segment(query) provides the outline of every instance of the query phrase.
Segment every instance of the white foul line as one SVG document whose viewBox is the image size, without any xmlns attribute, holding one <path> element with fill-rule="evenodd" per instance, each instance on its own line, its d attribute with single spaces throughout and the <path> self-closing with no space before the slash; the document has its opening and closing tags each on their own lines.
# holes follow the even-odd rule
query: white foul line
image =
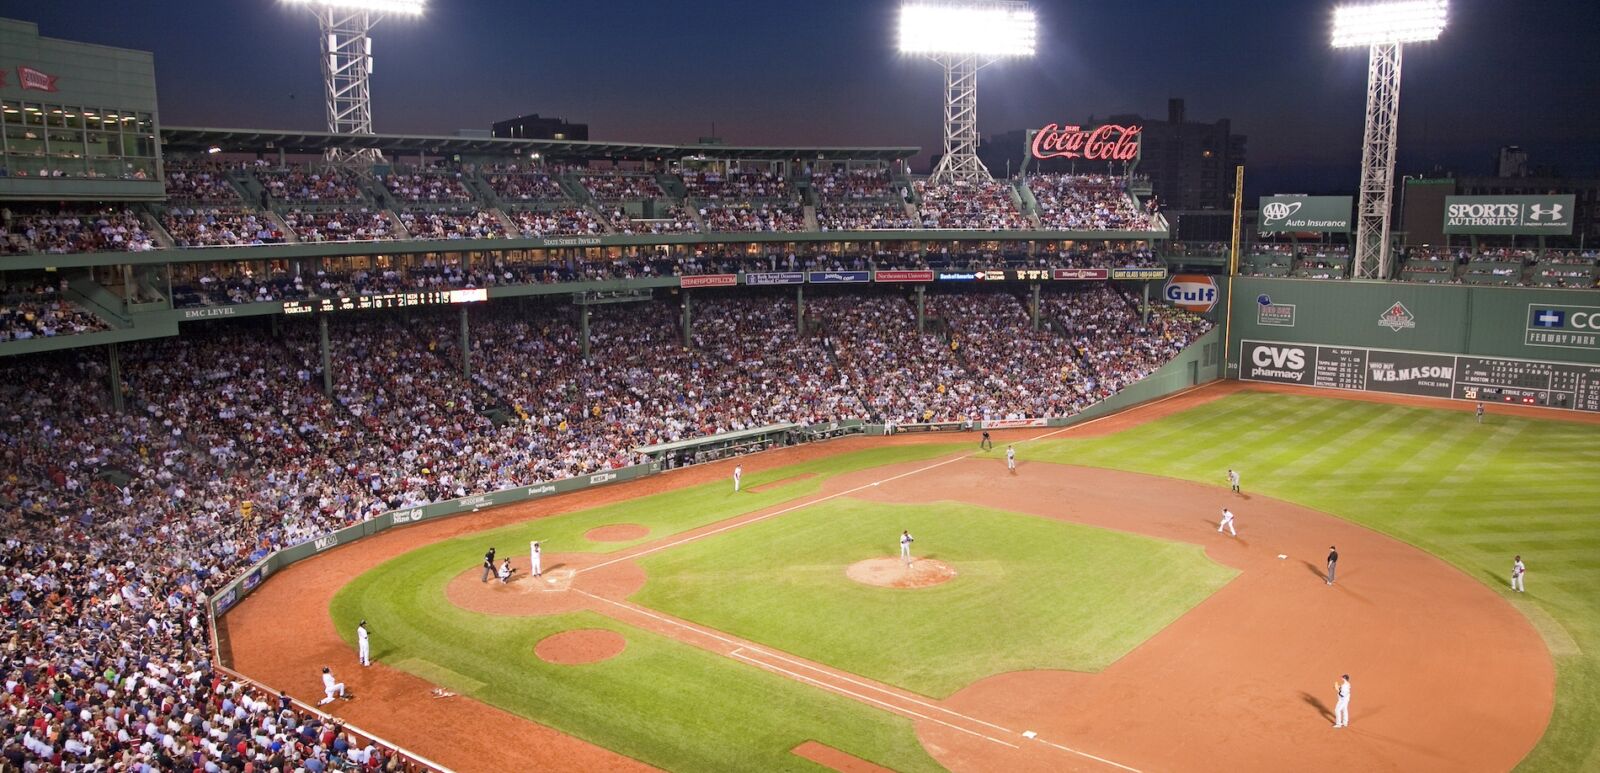
<svg viewBox="0 0 1600 773">
<path fill-rule="evenodd" d="M 860 701 L 878 705 L 889 711 L 936 723 L 964 733 L 1015 749 L 1020 748 L 1016 745 L 942 720 L 924 715 L 903 707 L 894 705 L 878 699 L 852 692 L 841 687 L 776 666 L 745 655 L 743 647 L 733 650 L 730 656 L 761 668 L 785 675 L 795 680 L 807 683 L 854 698 Z"/>
</svg>

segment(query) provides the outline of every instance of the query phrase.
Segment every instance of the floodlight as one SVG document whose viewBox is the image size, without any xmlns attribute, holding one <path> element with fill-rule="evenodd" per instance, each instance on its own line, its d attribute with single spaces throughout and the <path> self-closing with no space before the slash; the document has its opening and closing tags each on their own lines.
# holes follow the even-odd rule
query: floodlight
<svg viewBox="0 0 1600 773">
<path fill-rule="evenodd" d="M 944 154 L 930 178 L 935 182 L 984 182 L 993 179 L 977 157 L 976 85 L 978 69 L 1003 57 L 1029 57 L 1035 53 L 1037 18 L 1026 2 L 999 0 L 970 0 L 966 2 L 911 2 L 901 7 L 897 49 L 902 53 L 928 56 L 945 68 Z"/>
<path fill-rule="evenodd" d="M 1362 171 L 1357 209 L 1356 247 L 1352 273 L 1356 278 L 1387 279 L 1391 271 L 1391 199 L 1397 143 L 1402 54 L 1404 44 L 1437 40 L 1446 23 L 1448 0 L 1401 0 L 1339 7 L 1334 12 L 1332 44 L 1336 48 L 1365 47 L 1369 49 L 1368 85 L 1363 140 Z"/>
<path fill-rule="evenodd" d="M 369 81 L 375 65 L 370 30 L 386 14 L 420 16 L 427 0 L 284 0 L 284 2 L 313 10 L 318 19 L 320 31 L 320 65 L 324 78 L 328 129 L 331 134 L 373 135 Z M 330 161 L 374 162 L 382 158 L 376 149 L 331 148 L 326 153 Z"/>
<path fill-rule="evenodd" d="M 992 2 L 953 4 L 907 4 L 900 8 L 898 48 L 902 54 L 967 54 L 998 57 L 1026 57 L 1035 54 L 1036 32 L 1036 16 L 1030 8 L 1017 3 Z"/>
<path fill-rule="evenodd" d="M 372 13 L 386 13 L 408 15 L 419 15 L 424 11 L 425 0 L 284 0 L 285 3 L 346 11 L 362 11 Z"/>
<path fill-rule="evenodd" d="M 1332 37 L 1332 47 L 1355 47 L 1436 40 L 1444 28 L 1447 18 L 1447 0 L 1403 0 L 1398 2 L 1346 5 L 1335 9 Z"/>
</svg>

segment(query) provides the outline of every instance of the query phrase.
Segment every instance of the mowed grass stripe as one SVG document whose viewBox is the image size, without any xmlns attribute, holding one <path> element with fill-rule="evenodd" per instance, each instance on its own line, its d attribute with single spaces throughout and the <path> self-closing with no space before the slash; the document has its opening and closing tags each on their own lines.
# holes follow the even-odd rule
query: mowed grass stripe
<svg viewBox="0 0 1600 773">
<path fill-rule="evenodd" d="M 1232 464 L 1243 472 L 1246 490 L 1305 504 L 1392 534 L 1432 552 L 1505 593 L 1511 556 L 1519 552 L 1528 561 L 1530 593 L 1514 599 L 1539 611 L 1534 623 L 1551 645 L 1558 667 L 1556 711 L 1545 737 L 1520 768 L 1524 770 L 1600 770 L 1600 474 L 1600 427 L 1570 423 L 1490 415 L 1481 426 L 1467 413 L 1278 394 L 1238 394 L 1109 437 L 1047 440 L 1029 452 L 1037 460 L 1104 466 L 1221 484 L 1223 471 Z"/>
</svg>

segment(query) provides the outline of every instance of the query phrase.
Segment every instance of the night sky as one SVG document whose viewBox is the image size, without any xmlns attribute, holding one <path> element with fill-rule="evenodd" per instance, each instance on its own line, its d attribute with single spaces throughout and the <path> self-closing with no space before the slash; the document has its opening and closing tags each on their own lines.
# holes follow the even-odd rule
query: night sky
<svg viewBox="0 0 1600 773">
<path fill-rule="evenodd" d="M 887 0 L 814 0 L 810 2 L 541 2 L 537 0 L 432 0 L 424 18 L 387 18 L 375 33 L 374 117 L 379 132 L 445 134 L 531 111 L 589 123 L 594 139 L 679 142 L 715 132 L 735 144 L 912 145 L 931 150 L 940 145 L 941 77 L 937 65 L 894 52 L 895 1 Z M 1332 3 L 1315 0 L 1196 2 L 1192 0 L 1035 0 L 1041 23 L 1039 56 L 995 65 L 980 75 L 980 130 L 985 134 L 1130 111 L 1164 119 L 1168 97 L 1184 97 L 1190 120 L 1232 119 L 1235 131 L 1249 135 L 1247 178 L 1253 191 L 1348 192 L 1355 186 L 1365 86 L 1366 52 L 1327 47 Z M 1501 144 L 1521 144 L 1537 164 L 1552 164 L 1570 176 L 1595 173 L 1600 161 L 1600 3 L 1594 0 L 1452 0 L 1450 24 L 1439 42 L 1408 47 L 1403 69 L 1400 170 L 1491 174 L 1493 154 Z M 270 0 L 158 0 L 151 3 L 0 0 L 0 15 L 37 22 L 46 36 L 155 51 L 163 124 L 322 130 L 324 125 L 315 20 L 305 11 Z"/>
</svg>

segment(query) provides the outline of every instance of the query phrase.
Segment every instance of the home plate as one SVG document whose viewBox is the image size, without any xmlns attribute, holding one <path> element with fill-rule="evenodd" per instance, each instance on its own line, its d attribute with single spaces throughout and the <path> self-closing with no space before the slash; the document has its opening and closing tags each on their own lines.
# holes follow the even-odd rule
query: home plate
<svg viewBox="0 0 1600 773">
<path fill-rule="evenodd" d="M 546 585 L 539 590 L 548 592 L 555 591 L 565 591 L 569 589 L 576 573 L 574 569 L 558 569 L 545 573 Z"/>
</svg>

